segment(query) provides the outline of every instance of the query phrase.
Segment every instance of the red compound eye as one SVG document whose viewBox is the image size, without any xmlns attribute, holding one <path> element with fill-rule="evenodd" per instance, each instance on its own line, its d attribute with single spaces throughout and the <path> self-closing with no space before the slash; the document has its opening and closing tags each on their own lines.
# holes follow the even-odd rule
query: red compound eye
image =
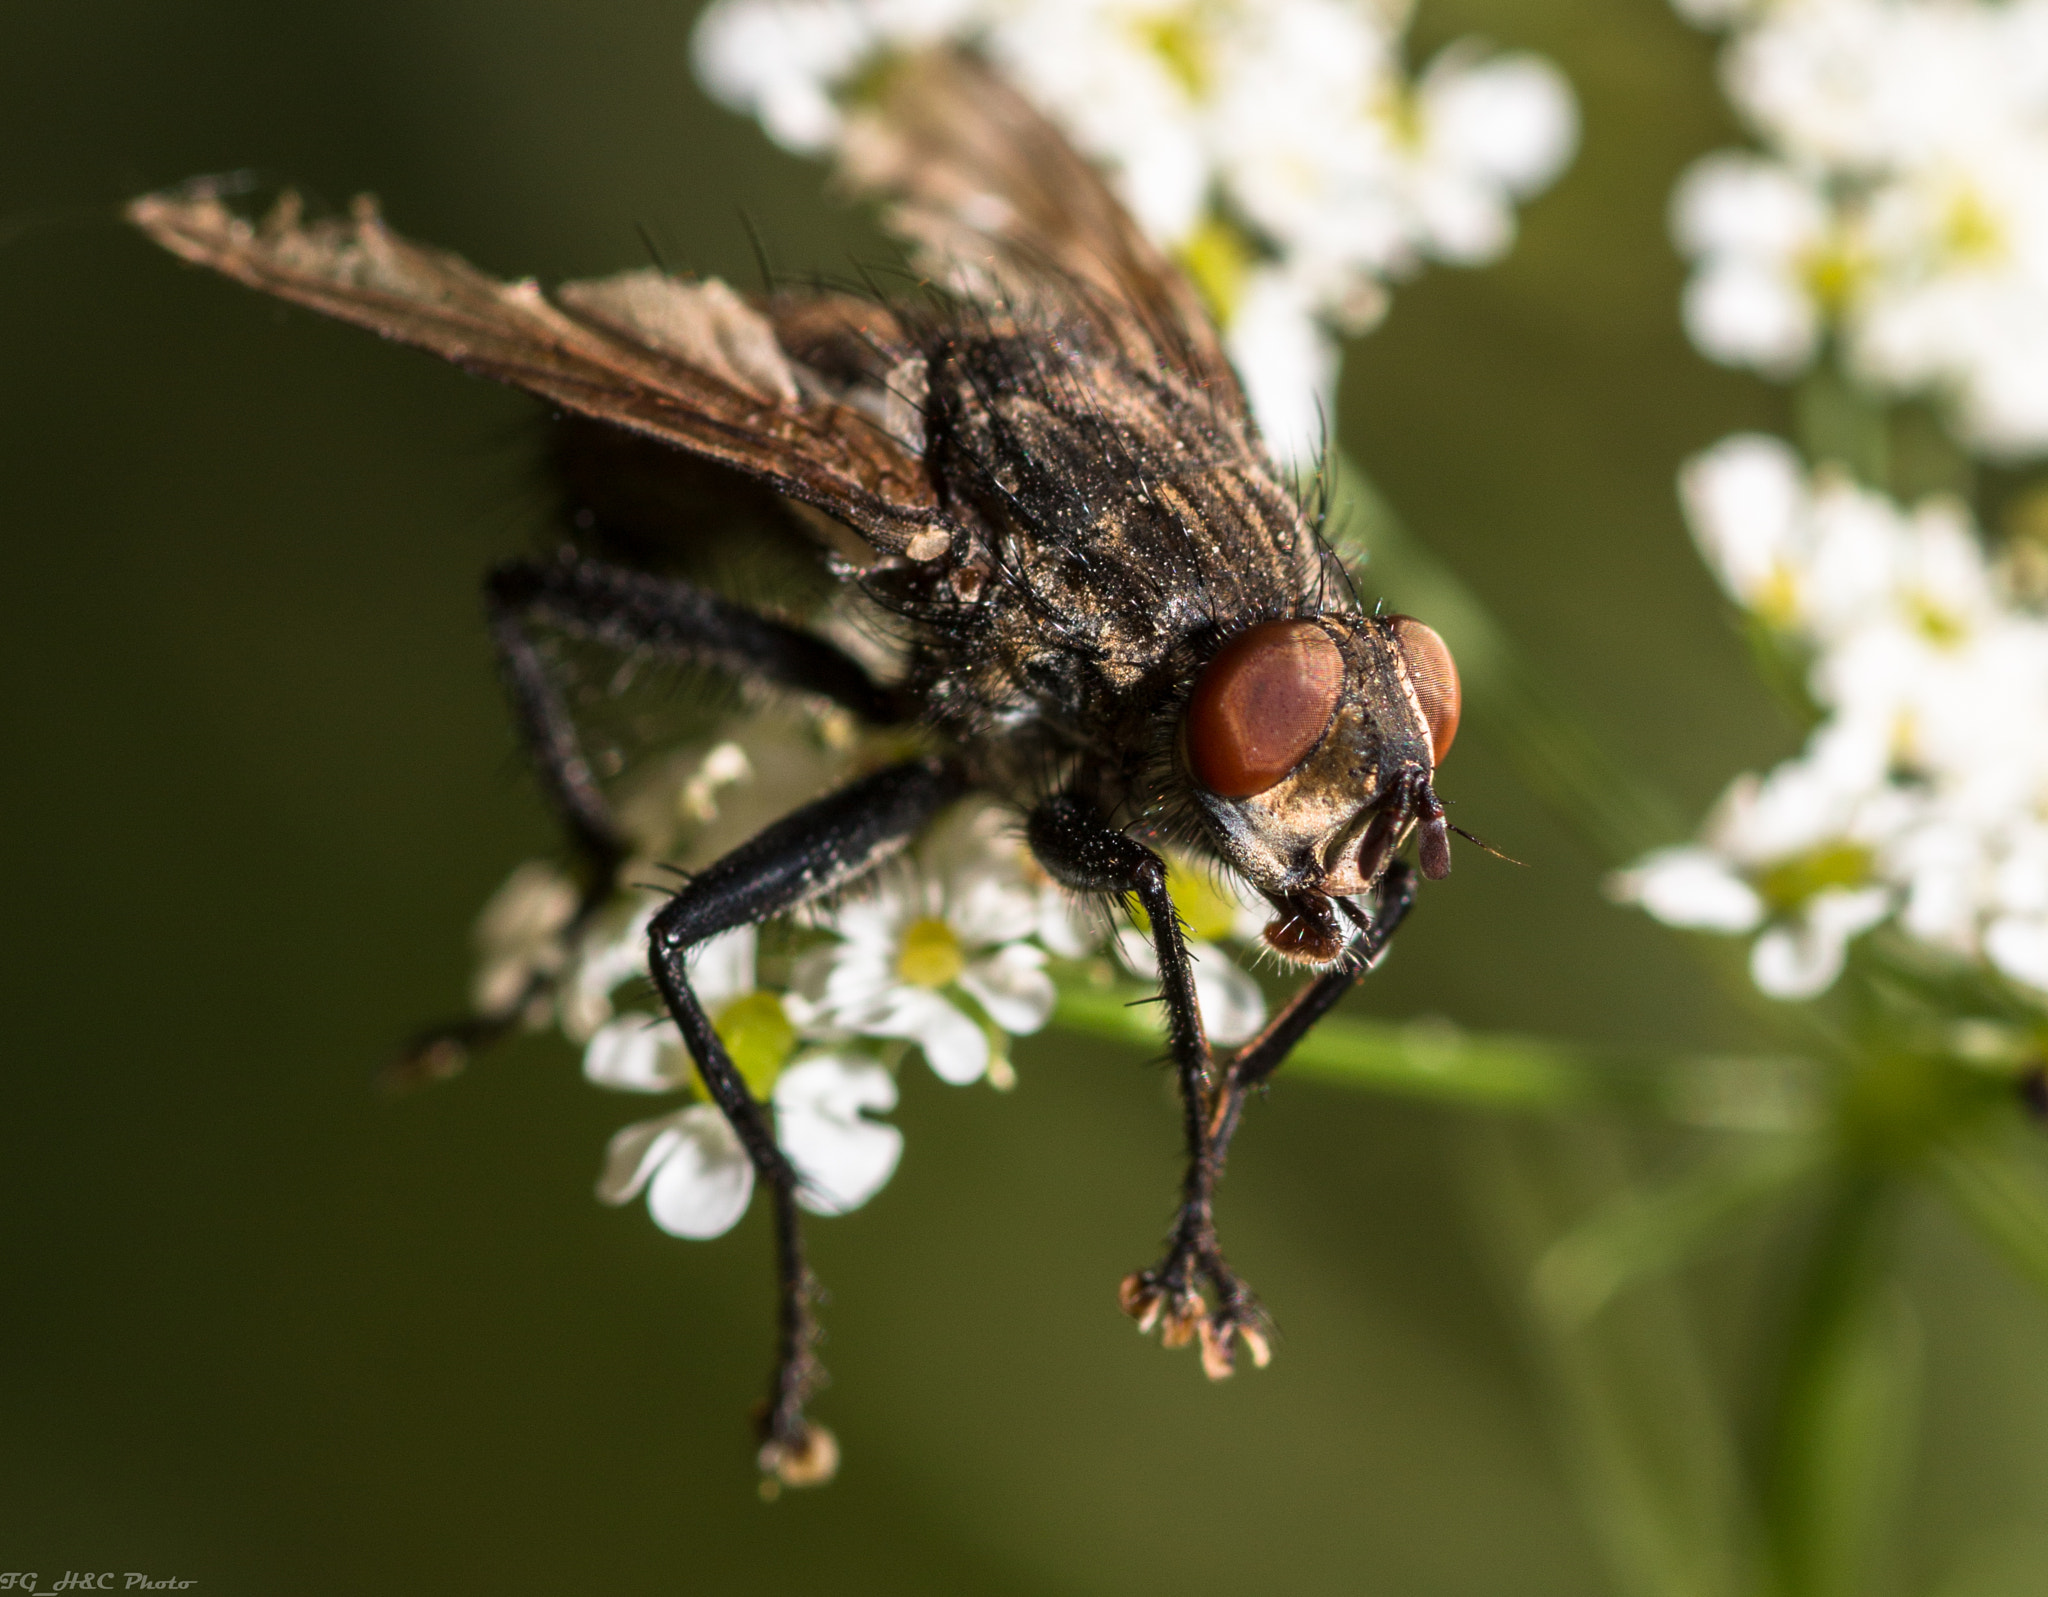
<svg viewBox="0 0 2048 1597">
<path fill-rule="evenodd" d="M 1409 616 L 1389 617 L 1393 638 L 1402 655 L 1432 738 L 1432 766 L 1441 764 L 1455 737 L 1460 720 L 1461 690 L 1457 670 L 1447 645 L 1433 629 Z"/>
<path fill-rule="evenodd" d="M 1220 798 L 1245 798 L 1270 788 L 1295 769 L 1319 741 L 1331 722 L 1344 682 L 1343 656 L 1328 634 L 1311 622 L 1292 621 L 1260 624 L 1232 639 L 1199 675 L 1184 721 L 1186 754 L 1197 781 Z"/>
</svg>

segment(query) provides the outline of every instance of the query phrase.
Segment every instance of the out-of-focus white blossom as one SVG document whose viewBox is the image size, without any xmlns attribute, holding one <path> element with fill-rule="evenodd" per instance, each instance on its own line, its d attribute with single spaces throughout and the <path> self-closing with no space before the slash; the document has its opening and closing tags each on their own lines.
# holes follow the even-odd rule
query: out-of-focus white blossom
<svg viewBox="0 0 2048 1597">
<path fill-rule="evenodd" d="M 752 1094 L 771 1102 L 778 1143 L 804 1180 L 798 1201 L 820 1213 L 841 1214 L 861 1205 L 885 1184 L 901 1156 L 901 1132 L 866 1116 L 895 1107 L 896 1087 L 887 1070 L 871 1059 L 817 1053 L 787 1065 L 800 1040 L 781 995 L 756 988 L 757 931 L 749 925 L 714 937 L 693 951 L 688 965 L 693 989 Z M 737 1138 L 715 1105 L 701 1103 L 623 1128 L 611 1141 L 597 1189 L 603 1201 L 621 1205 L 646 1191 L 650 1214 L 661 1228 L 684 1238 L 714 1238 L 737 1224 L 750 1199 L 755 1174 Z M 598 1086 L 643 1093 L 678 1091 L 695 1085 L 694 1066 L 672 1019 L 629 1010 L 600 1027 L 585 1046 L 585 1076 Z M 633 914 L 618 940 L 589 949 L 586 964 L 608 973 L 620 966 L 613 949 L 637 944 L 644 969 L 649 908 Z"/>
<path fill-rule="evenodd" d="M 727 1233 L 745 1213 L 754 1187 L 754 1170 L 734 1132 L 716 1106 L 701 1103 L 669 1115 L 627 1126 L 611 1138 L 596 1191 L 601 1201 L 621 1206 L 646 1191 L 650 1215 L 666 1233 L 687 1239 L 706 1240 Z"/>
<path fill-rule="evenodd" d="M 1809 475 L 1784 443 L 1740 435 L 1688 464 L 1681 494 L 1699 546 L 1728 591 L 1805 663 L 1807 689 L 1824 716 L 1803 753 L 1763 778 L 1739 777 L 1711 818 L 1701 844 L 1654 854 L 1615 882 L 1616 892 L 1669 923 L 1738 935 L 1757 932 L 1751 971 L 1761 989 L 1781 997 L 1808 997 L 1834 982 L 1850 939 L 1891 917 L 1908 936 L 1962 959 L 1983 959 L 2009 979 L 2048 995 L 2048 617 L 2008 601 L 1963 508 L 1936 498 L 1910 511 L 1830 470 Z"/>
<path fill-rule="evenodd" d="M 537 980 L 555 976 L 567 959 L 562 936 L 574 917 L 580 897 L 573 883 L 551 864 L 533 860 L 516 868 L 480 913 L 474 935 L 479 958 L 472 986 L 472 1002 L 479 1011 L 498 1011 L 519 1003 Z"/>
<path fill-rule="evenodd" d="M 1674 197 L 1672 227 L 1681 248 L 1699 261 L 1682 300 L 1686 332 L 1703 352 L 1724 363 L 1751 366 L 1774 375 L 1791 375 L 1811 362 L 1824 324 L 1816 279 L 1825 262 L 1831 217 L 1827 205 L 1812 187 L 1783 166 L 1755 157 L 1731 153 L 1707 157 L 1690 171 Z"/>
<path fill-rule="evenodd" d="M 829 150 L 867 65 L 945 38 L 977 46 L 1088 154 L 1104 164 L 1142 227 L 1187 266 L 1215 310 L 1269 440 L 1282 460 L 1307 461 L 1320 444 L 1336 376 L 1335 332 L 1363 330 L 1384 311 L 1387 286 L 1431 259 L 1475 265 L 1497 258 L 1514 238 L 1514 203 L 1543 189 L 1570 159 L 1578 139 L 1575 103 L 1560 73 L 1530 54 L 1487 55 L 1471 43 L 1452 44 L 1412 81 L 1400 64 L 1399 33 L 1406 9 L 1351 0 L 719 0 L 704 13 L 694 41 L 699 77 L 720 100 L 757 116 L 772 138 L 794 150 Z"/>
<path fill-rule="evenodd" d="M 1684 305 L 1688 333 L 1710 357 L 1784 377 L 1809 364 L 1832 329 L 1852 374 L 1888 394 L 1929 393 L 1947 402 L 1964 441 L 1990 454 L 2026 455 L 2048 448 L 2048 0 L 1964 3 L 1947 0 L 1776 0 L 1776 4 L 1681 6 L 1700 21 L 1735 24 L 1723 71 L 1729 94 L 1765 143 L 1769 156 L 1710 155 L 1682 183 L 1674 208 L 1674 234 L 1696 266 Z"/>
<path fill-rule="evenodd" d="M 804 1059 L 779 1076 L 772 1099 L 777 1141 L 800 1177 L 797 1202 L 817 1214 L 843 1214 L 866 1203 L 892 1176 L 903 1150 L 900 1130 L 865 1116 L 895 1107 L 896 1085 L 887 1070 L 872 1060 L 821 1055 Z M 611 1139 L 596 1191 L 603 1202 L 621 1206 L 645 1192 L 651 1217 L 662 1230 L 684 1239 L 705 1240 L 725 1234 L 745 1214 L 756 1182 L 753 1166 L 720 1110 L 702 1103 L 626 1127 Z"/>
<path fill-rule="evenodd" d="M 855 1056 L 824 1055 L 807 1058 L 790 1067 L 777 1081 L 773 1098 L 778 1142 L 803 1180 L 797 1202 L 818 1214 L 843 1214 L 862 1205 L 888 1182 L 900 1159 L 904 1140 L 899 1129 L 867 1117 L 895 1109 L 898 1094 L 893 1076 L 876 1061 Z"/>
</svg>

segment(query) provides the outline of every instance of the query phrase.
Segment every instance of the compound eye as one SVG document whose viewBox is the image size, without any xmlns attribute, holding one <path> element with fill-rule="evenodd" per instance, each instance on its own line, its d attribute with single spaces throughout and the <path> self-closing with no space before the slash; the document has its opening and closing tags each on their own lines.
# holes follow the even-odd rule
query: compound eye
<svg viewBox="0 0 2048 1597">
<path fill-rule="evenodd" d="M 1227 800 L 1248 797 L 1272 787 L 1296 768 L 1320 740 L 1331 723 L 1344 682 L 1344 660 L 1336 644 L 1323 629 L 1309 622 L 1293 621 L 1257 625 L 1229 641 L 1198 677 L 1184 720 L 1186 754 L 1195 777 L 1209 791 Z"/>
<path fill-rule="evenodd" d="M 1411 617 L 1397 615 L 1389 618 L 1393 638 L 1403 658 L 1432 738 L 1432 765 L 1441 765 L 1457 733 L 1461 704 L 1461 690 L 1456 666 L 1444 641 L 1433 629 Z"/>
</svg>

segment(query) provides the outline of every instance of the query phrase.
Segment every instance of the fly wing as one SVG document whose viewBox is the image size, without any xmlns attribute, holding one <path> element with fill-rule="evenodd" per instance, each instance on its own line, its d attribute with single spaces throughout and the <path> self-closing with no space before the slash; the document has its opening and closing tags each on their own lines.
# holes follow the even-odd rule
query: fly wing
<svg viewBox="0 0 2048 1597">
<path fill-rule="evenodd" d="M 389 231 L 369 198 L 358 198 L 348 217 L 304 222 L 296 197 L 287 194 L 259 225 L 237 215 L 203 186 L 139 198 L 128 206 L 128 218 L 164 248 L 245 284 L 436 354 L 465 370 L 525 389 L 570 411 L 646 434 L 738 472 L 848 523 L 884 552 L 931 560 L 948 546 L 948 524 L 911 436 L 893 436 L 861 406 L 842 402 L 828 383 L 785 351 L 772 323 L 717 280 L 686 282 L 650 269 L 564 285 L 549 297 L 531 280 L 494 280 L 451 253 L 417 245 Z"/>
<path fill-rule="evenodd" d="M 889 223 L 956 287 L 990 305 L 1028 304 L 1059 288 L 1142 369 L 1170 368 L 1205 390 L 1211 404 L 1241 421 L 1249 420 L 1244 396 L 1214 327 L 1191 283 L 1143 234 L 1097 172 L 1041 114 L 985 64 L 956 50 L 936 49 L 902 61 L 883 82 L 872 108 L 850 120 L 844 152 L 845 171 L 855 188 L 890 198 Z"/>
</svg>

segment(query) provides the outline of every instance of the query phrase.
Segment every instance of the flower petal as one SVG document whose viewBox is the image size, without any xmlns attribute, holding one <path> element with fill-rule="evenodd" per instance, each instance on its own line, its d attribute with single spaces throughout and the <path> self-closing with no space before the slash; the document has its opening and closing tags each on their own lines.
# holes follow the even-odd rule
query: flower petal
<svg viewBox="0 0 2048 1597">
<path fill-rule="evenodd" d="M 2048 990 L 2048 920 L 2006 917 L 1993 922 L 1986 931 L 1984 940 L 1986 953 L 1996 967 L 2014 980 L 2039 989 Z"/>
<path fill-rule="evenodd" d="M 890 1027 L 862 1027 L 875 1035 L 905 1036 L 917 1043 L 934 1073 L 951 1085 L 968 1085 L 980 1079 L 986 1071 L 989 1054 L 988 1039 L 979 1025 L 938 994 L 910 989 L 897 994 Z"/>
<path fill-rule="evenodd" d="M 1660 850 L 1646 857 L 1638 866 L 1611 879 L 1609 892 L 1619 901 L 1632 902 L 1668 925 L 1735 934 L 1752 930 L 1762 920 L 1763 906 L 1757 894 L 1721 856 L 1705 848 L 1689 846 Z"/>
<path fill-rule="evenodd" d="M 675 1138 L 647 1184 L 648 1209 L 657 1226 L 672 1235 L 689 1239 L 708 1239 L 727 1233 L 745 1213 L 754 1184 L 754 1168 L 721 1112 L 711 1105 L 699 1105 L 674 1116 Z"/>
<path fill-rule="evenodd" d="M 904 1138 L 898 1128 L 865 1119 L 861 1111 L 887 1111 L 897 1104 L 897 1086 L 887 1070 L 870 1061 L 826 1056 L 804 1060 L 789 1068 L 778 1081 L 774 1095 L 778 1140 L 805 1180 L 797 1202 L 814 1213 L 841 1214 L 863 1205 L 889 1180 L 900 1159 Z"/>
<path fill-rule="evenodd" d="M 596 1189 L 599 1200 L 616 1207 L 636 1197 L 654 1171 L 673 1150 L 682 1135 L 676 1126 L 680 1116 L 681 1112 L 627 1125 L 610 1138 Z"/>
<path fill-rule="evenodd" d="M 1159 969 L 1156 951 L 1149 935 L 1130 926 L 1124 926 L 1117 929 L 1114 941 L 1115 953 L 1134 974 L 1146 979 L 1158 979 Z"/>
<path fill-rule="evenodd" d="M 692 950 L 688 963 L 691 984 L 699 1001 L 708 1012 L 755 989 L 756 930 L 752 925 L 745 925 L 715 936 Z"/>
<path fill-rule="evenodd" d="M 1210 944 L 1191 944 L 1189 951 L 1194 960 L 1194 979 L 1206 1034 L 1214 1044 L 1232 1045 L 1249 1040 L 1263 1027 L 1267 1015 L 1264 995 L 1254 979 L 1236 963 L 1227 952 Z"/>
<path fill-rule="evenodd" d="M 602 1026 L 585 1045 L 583 1075 L 593 1084 L 610 1089 L 640 1092 L 669 1092 L 687 1084 L 692 1066 L 675 1023 L 642 1013 L 628 1013 Z"/>
<path fill-rule="evenodd" d="M 1036 897 L 1013 876 L 998 873 L 985 865 L 959 873 L 949 885 L 946 919 L 967 947 L 977 948 L 1031 936 L 1039 921 Z"/>
<path fill-rule="evenodd" d="M 1830 987 L 1843 969 L 1848 941 L 1883 918 L 1890 908 L 1890 893 L 1881 887 L 1850 891 L 1828 890 L 1813 897 L 1798 922 L 1769 929 L 1752 948 L 1751 975 L 1759 989 L 1770 996 L 1790 1000 L 1813 998 Z"/>
<path fill-rule="evenodd" d="M 966 967 L 957 984 L 977 1001 L 996 1025 L 1011 1035 L 1030 1035 L 1042 1028 L 1051 1015 L 1057 996 L 1054 984 L 1044 969 L 1045 952 L 1028 943 L 1013 943 Z"/>
</svg>

